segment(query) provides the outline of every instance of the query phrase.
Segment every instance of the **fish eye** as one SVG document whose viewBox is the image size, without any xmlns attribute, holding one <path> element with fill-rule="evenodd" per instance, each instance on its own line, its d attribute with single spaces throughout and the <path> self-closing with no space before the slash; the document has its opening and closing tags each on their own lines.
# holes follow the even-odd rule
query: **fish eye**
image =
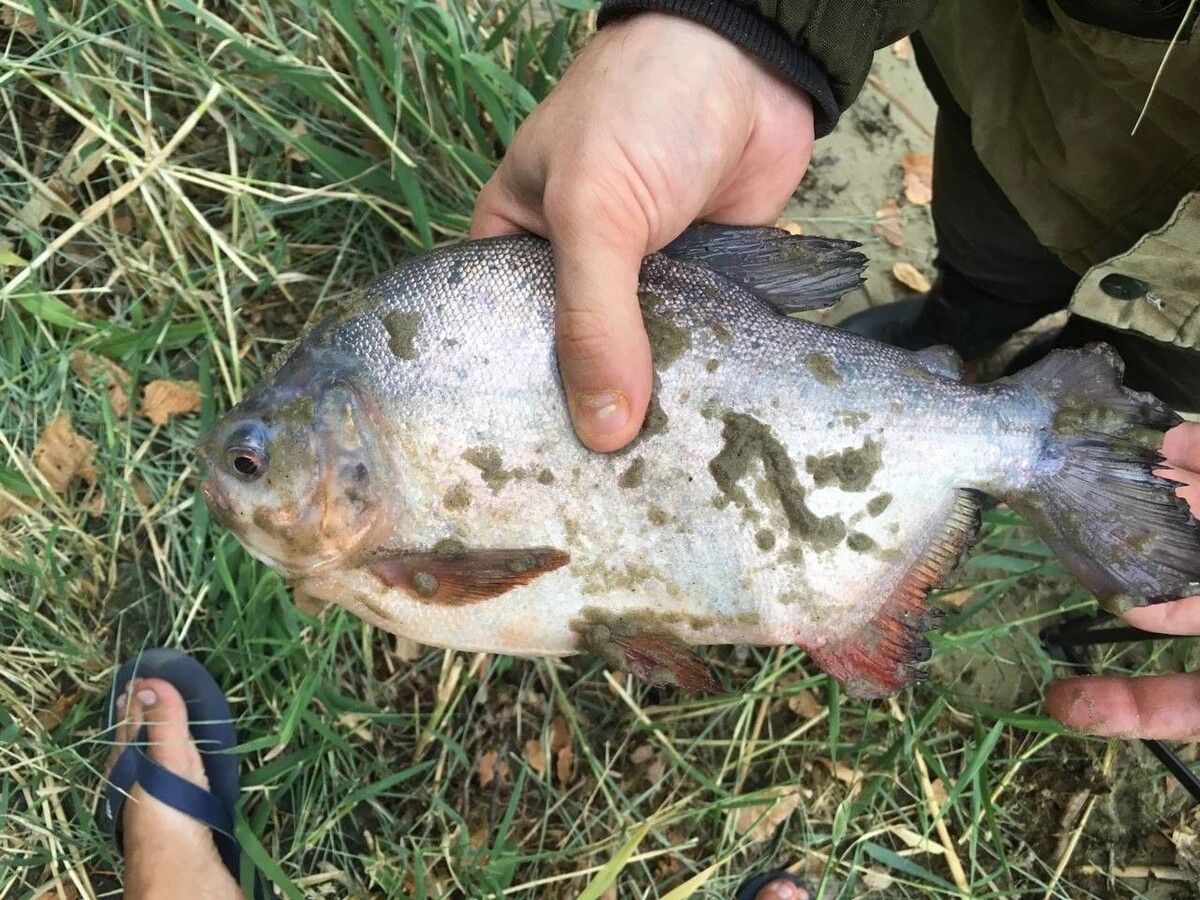
<svg viewBox="0 0 1200 900">
<path fill-rule="evenodd" d="M 267 467 L 267 459 L 265 454 L 258 450 L 246 447 L 235 447 L 227 450 L 227 461 L 235 473 L 245 480 L 255 480 L 265 472 Z"/>
<path fill-rule="evenodd" d="M 246 481 L 256 480 L 266 472 L 268 465 L 268 457 L 264 447 L 266 440 L 265 429 L 260 425 L 256 424 L 248 427 L 240 428 L 233 434 L 225 452 L 226 463 L 233 474 L 240 479 Z"/>
</svg>

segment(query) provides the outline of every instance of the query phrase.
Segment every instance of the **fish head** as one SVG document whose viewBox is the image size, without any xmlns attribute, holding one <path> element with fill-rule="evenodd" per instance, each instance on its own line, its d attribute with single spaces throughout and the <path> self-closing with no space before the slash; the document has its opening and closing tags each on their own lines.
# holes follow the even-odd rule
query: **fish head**
<svg viewBox="0 0 1200 900">
<path fill-rule="evenodd" d="M 378 424 L 381 419 L 368 391 L 337 367 L 325 368 L 298 360 L 299 365 L 288 365 L 217 421 L 200 440 L 199 453 L 207 474 L 201 490 L 215 518 L 236 534 L 251 553 L 290 578 L 352 562 L 356 556 L 377 546 L 391 533 L 393 522 L 391 465 Z"/>
</svg>

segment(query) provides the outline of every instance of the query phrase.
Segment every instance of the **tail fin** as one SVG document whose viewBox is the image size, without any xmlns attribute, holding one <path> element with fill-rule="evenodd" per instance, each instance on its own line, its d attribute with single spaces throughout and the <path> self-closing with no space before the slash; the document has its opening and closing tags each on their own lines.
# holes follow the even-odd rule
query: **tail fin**
<svg viewBox="0 0 1200 900">
<path fill-rule="evenodd" d="M 1160 452 L 1164 432 L 1182 420 L 1153 396 L 1122 387 L 1123 363 L 1108 345 L 1092 345 L 1082 350 L 1056 351 L 1013 378 L 1056 401 L 1057 407 L 1034 482 L 1025 490 L 1004 499 L 1031 523 L 1072 572 L 1111 610 L 1119 612 L 1134 605 L 1174 599 L 1194 593 L 1200 578 L 1200 524 L 1175 492 L 1176 482 L 1153 473 L 1164 462 Z"/>
</svg>

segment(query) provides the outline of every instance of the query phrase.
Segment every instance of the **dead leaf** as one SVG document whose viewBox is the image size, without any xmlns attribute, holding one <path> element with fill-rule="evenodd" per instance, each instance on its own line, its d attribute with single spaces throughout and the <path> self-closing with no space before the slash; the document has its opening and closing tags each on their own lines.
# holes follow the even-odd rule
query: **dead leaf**
<svg viewBox="0 0 1200 900">
<path fill-rule="evenodd" d="M 906 198 L 910 203 L 923 206 L 929 205 L 932 199 L 933 162 L 930 154 L 907 153 L 901 160 L 901 166 L 903 170 L 903 182 Z"/>
<path fill-rule="evenodd" d="M 909 37 L 905 36 L 895 42 L 891 46 L 891 52 L 899 61 L 907 61 L 911 58 L 912 50 L 912 45 Z"/>
<path fill-rule="evenodd" d="M 295 146 L 290 145 L 284 150 L 283 159 L 302 163 L 307 161 L 308 156 Z M 297 138 L 307 135 L 308 131 L 305 121 L 297 120 L 289 130 L 290 135 Z"/>
<path fill-rule="evenodd" d="M 160 426 L 165 425 L 172 416 L 199 412 L 201 401 L 199 384 L 195 381 L 179 382 L 163 380 L 151 381 L 144 389 L 141 414 L 154 424 Z"/>
<path fill-rule="evenodd" d="M 19 12 L 5 5 L 0 11 L 0 26 L 17 32 L 27 37 L 34 35 L 38 29 L 36 17 L 32 14 L 24 12 Z"/>
<path fill-rule="evenodd" d="M 843 762 L 823 759 L 816 760 L 825 767 L 826 767 L 835 778 L 845 784 L 849 790 L 849 794 L 852 798 L 861 790 L 863 777 L 860 771 L 852 769 Z"/>
<path fill-rule="evenodd" d="M 915 831 L 903 825 L 892 825 L 885 830 L 894 835 L 907 845 L 909 849 L 924 853 L 945 854 L 945 848 L 931 839 L 923 836 Z"/>
<path fill-rule="evenodd" d="M 553 718 L 551 725 L 550 746 L 551 754 L 555 760 L 555 774 L 561 784 L 565 786 L 569 779 L 573 762 L 573 741 L 570 729 L 564 717 L 560 715 Z"/>
<path fill-rule="evenodd" d="M 406 663 L 411 663 L 418 659 L 422 653 L 422 644 L 406 637 L 395 635 L 393 642 L 392 654 L 399 660 Z"/>
<path fill-rule="evenodd" d="M 925 293 L 931 290 L 931 285 L 928 279 L 917 269 L 909 263 L 903 262 L 896 262 L 892 268 L 892 274 L 895 279 L 917 293 Z"/>
<path fill-rule="evenodd" d="M 900 212 L 898 204 L 894 198 L 888 198 L 876 212 L 876 223 L 872 225 L 872 233 L 884 237 L 887 242 L 893 246 L 898 247 L 904 246 L 905 242 L 902 234 Z"/>
<path fill-rule="evenodd" d="M 152 490 L 146 481 L 135 474 L 129 482 L 136 500 L 141 507 L 148 508 L 154 504 L 155 498 Z"/>
<path fill-rule="evenodd" d="M 543 752 L 543 746 L 540 740 L 532 739 L 525 742 L 524 747 L 524 754 L 525 758 L 530 765 L 539 775 L 544 774 L 545 770 L 545 760 Z"/>
<path fill-rule="evenodd" d="M 476 766 L 476 770 L 481 787 L 488 787 L 496 777 L 497 762 L 499 755 L 498 751 L 491 751 L 482 755 L 478 760 Z"/>
<path fill-rule="evenodd" d="M 130 377 L 121 367 L 111 360 L 82 350 L 77 350 L 71 353 L 71 369 L 84 384 L 89 387 L 97 383 L 106 388 L 110 405 L 117 416 L 124 417 L 128 410 L 128 393 L 131 383 Z"/>
<path fill-rule="evenodd" d="M 931 783 L 928 797 L 943 805 L 948 799 L 948 792 L 942 779 L 938 778 Z"/>
<path fill-rule="evenodd" d="M 661 783 L 665 775 L 665 762 L 661 754 L 656 754 L 646 770 L 646 778 L 650 784 L 655 785 Z"/>
<path fill-rule="evenodd" d="M 37 714 L 38 722 L 47 730 L 52 730 L 62 723 L 70 710 L 82 695 L 81 691 L 60 695 L 46 708 Z"/>
<path fill-rule="evenodd" d="M 310 616 L 319 616 L 329 604 L 329 601 L 315 597 L 299 589 L 293 589 L 292 594 L 292 600 L 294 605 L 303 613 Z"/>
<path fill-rule="evenodd" d="M 969 602 L 970 602 L 974 595 L 974 590 L 967 588 L 937 595 L 938 603 L 947 605 L 957 608 L 961 608 Z"/>
<path fill-rule="evenodd" d="M 795 222 L 781 218 L 775 222 L 775 227 L 783 230 L 793 235 L 799 236 L 804 234 L 803 226 Z"/>
<path fill-rule="evenodd" d="M 865 887 L 870 891 L 884 891 L 890 889 L 894 883 L 894 879 L 887 873 L 881 870 L 872 868 L 865 870 L 862 874 L 862 881 Z"/>
<path fill-rule="evenodd" d="M 557 751 L 555 773 L 560 785 L 566 786 L 570 779 L 573 765 L 573 750 L 572 746 L 568 745 L 561 748 Z"/>
<path fill-rule="evenodd" d="M 74 477 L 78 476 L 89 484 L 95 483 L 97 475 L 92 462 L 96 445 L 78 434 L 72 429 L 68 415 L 62 414 L 52 421 L 43 432 L 33 452 L 33 463 L 55 492 L 63 494 Z"/>
<path fill-rule="evenodd" d="M 777 786 L 766 793 L 768 801 L 738 808 L 735 813 L 734 823 L 738 832 L 746 836 L 752 844 L 770 839 L 776 830 L 799 805 L 801 798 L 798 786 Z"/>
<path fill-rule="evenodd" d="M 796 695 L 788 699 L 787 704 L 790 710 L 803 720 L 813 719 L 823 713 L 825 708 L 809 690 L 802 690 Z"/>
<path fill-rule="evenodd" d="M 630 761 L 636 765 L 640 765 L 649 762 L 655 755 L 654 747 L 649 744 L 642 744 L 635 748 L 630 755 Z"/>
<path fill-rule="evenodd" d="M 553 718 L 551 725 L 551 730 L 550 747 L 552 751 L 556 751 L 572 744 L 572 740 L 570 730 L 565 718 L 560 715 Z"/>
</svg>

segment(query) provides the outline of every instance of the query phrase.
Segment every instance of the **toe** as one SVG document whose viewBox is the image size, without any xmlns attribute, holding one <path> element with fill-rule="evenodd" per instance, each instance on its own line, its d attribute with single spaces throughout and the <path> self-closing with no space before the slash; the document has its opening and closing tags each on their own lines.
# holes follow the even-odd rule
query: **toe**
<svg viewBox="0 0 1200 900">
<path fill-rule="evenodd" d="M 169 683 L 160 679 L 135 679 L 133 686 L 134 698 L 130 708 L 137 707 L 146 724 L 148 749 L 147 753 L 160 766 L 207 789 L 208 785 L 201 757 L 190 733 L 186 703 L 176 689 Z"/>
<path fill-rule="evenodd" d="M 789 881 L 782 879 L 778 879 L 763 886 L 756 894 L 755 900 L 811 900 L 808 892 Z"/>
<path fill-rule="evenodd" d="M 134 738 L 141 723 L 141 713 L 135 701 L 131 708 L 129 701 L 131 695 L 128 688 L 115 700 L 114 721 L 114 728 L 104 736 L 111 742 L 104 770 L 106 779 L 120 755 Z"/>
</svg>

